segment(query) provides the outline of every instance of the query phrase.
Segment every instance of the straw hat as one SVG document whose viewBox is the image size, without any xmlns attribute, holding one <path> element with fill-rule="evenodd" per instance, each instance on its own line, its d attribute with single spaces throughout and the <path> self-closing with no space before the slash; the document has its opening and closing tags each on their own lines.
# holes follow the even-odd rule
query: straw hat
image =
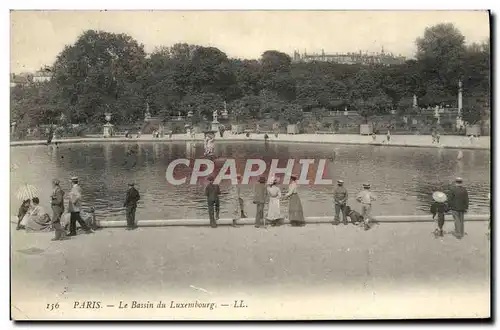
<svg viewBox="0 0 500 330">
<path fill-rule="evenodd" d="M 372 186 L 368 183 L 366 183 L 362 185 L 364 186 L 362 187 L 366 188 L 370 188 Z"/>
<path fill-rule="evenodd" d="M 74 177 L 71 177 L 70 181 L 74 182 L 78 182 L 79 180 L 80 179 L 76 176 L 72 176 Z"/>
<path fill-rule="evenodd" d="M 344 181 L 342 180 L 337 180 L 338 185 L 343 185 L 344 183 Z"/>
<path fill-rule="evenodd" d="M 270 185 L 278 183 L 278 179 L 277 178 L 273 176 L 273 177 L 270 178 L 269 183 Z"/>
<path fill-rule="evenodd" d="M 460 177 L 457 177 L 455 180 L 456 183 L 462 183 L 463 181 L 464 180 Z"/>
<path fill-rule="evenodd" d="M 443 203 L 447 201 L 447 197 L 446 194 L 442 192 L 437 191 L 433 193 L 432 198 L 437 202 Z"/>
</svg>

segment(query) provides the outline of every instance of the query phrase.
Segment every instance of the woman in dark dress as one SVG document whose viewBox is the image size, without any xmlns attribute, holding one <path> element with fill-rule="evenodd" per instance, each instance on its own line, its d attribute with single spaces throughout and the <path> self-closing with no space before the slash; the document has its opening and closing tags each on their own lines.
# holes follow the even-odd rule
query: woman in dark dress
<svg viewBox="0 0 500 330">
<path fill-rule="evenodd" d="M 300 198 L 298 194 L 297 185 L 297 176 L 291 176 L 291 182 L 288 189 L 288 193 L 284 197 L 285 199 L 289 199 L 289 216 L 290 224 L 295 227 L 300 226 L 305 226 L 305 221 L 303 213 L 303 210 Z"/>
</svg>

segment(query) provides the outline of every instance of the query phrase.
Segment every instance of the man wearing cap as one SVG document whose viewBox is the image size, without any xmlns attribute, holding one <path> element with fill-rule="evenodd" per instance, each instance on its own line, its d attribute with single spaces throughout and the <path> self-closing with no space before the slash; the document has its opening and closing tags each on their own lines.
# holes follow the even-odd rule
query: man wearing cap
<svg viewBox="0 0 500 330">
<path fill-rule="evenodd" d="M 264 218 L 264 207 L 267 197 L 267 196 L 266 178 L 262 176 L 262 177 L 259 178 L 259 182 L 256 184 L 254 192 L 254 198 L 253 203 L 257 205 L 256 206 L 255 227 L 258 228 L 262 225 L 262 222 Z"/>
<path fill-rule="evenodd" d="M 219 198 L 220 194 L 221 194 L 219 185 L 213 183 L 214 179 L 211 175 L 208 179 L 209 182 L 205 189 L 205 194 L 207 198 L 209 217 L 210 221 L 210 225 L 213 229 L 217 227 L 217 222 L 216 222 L 219 218 L 220 201 Z M 213 214 L 215 210 L 215 215 Z"/>
<path fill-rule="evenodd" d="M 60 188 L 60 184 L 59 180 L 54 179 L 52 183 L 53 183 L 53 192 L 51 198 L 51 206 L 53 213 L 52 220 L 52 224 L 55 231 L 55 236 L 52 240 L 54 241 L 66 239 L 66 233 L 61 225 L 61 217 L 64 211 L 64 191 Z"/>
<path fill-rule="evenodd" d="M 448 195 L 449 203 L 449 207 L 454 218 L 455 222 L 455 231 L 454 235 L 457 239 L 461 239 L 464 235 L 464 213 L 468 211 L 469 203 L 468 193 L 466 189 L 462 184 L 464 179 L 457 177 L 455 181 L 455 185 L 451 187 L 450 191 Z"/>
<path fill-rule="evenodd" d="M 337 186 L 334 192 L 335 214 L 335 218 L 333 224 L 338 226 L 339 222 L 339 213 L 342 212 L 342 216 L 344 225 L 345 225 L 349 224 L 347 222 L 346 205 L 348 197 L 348 193 L 344 186 L 344 181 L 342 180 L 338 180 L 337 182 Z"/>
<path fill-rule="evenodd" d="M 137 207 L 137 203 L 140 199 L 140 195 L 138 191 L 135 187 L 134 183 L 128 183 L 129 188 L 126 195 L 124 206 L 126 208 L 127 230 L 132 230 L 138 227 L 137 226 L 135 220 L 135 216 Z"/>
<path fill-rule="evenodd" d="M 70 212 L 70 232 L 68 236 L 76 236 L 76 222 L 78 222 L 83 230 L 87 233 L 91 233 L 91 230 L 83 220 L 80 215 L 81 209 L 82 190 L 78 183 L 79 182 L 78 177 L 72 177 L 70 181 L 73 185 L 69 195 L 68 211 Z"/>
<path fill-rule="evenodd" d="M 371 187 L 370 184 L 363 184 L 363 191 L 361 191 L 358 195 L 356 199 L 362 206 L 362 213 L 361 211 L 364 221 L 364 228 L 365 230 L 369 230 L 370 228 L 369 224 L 371 220 L 371 214 L 372 202 L 376 200 L 376 198 L 372 192 L 370 190 Z"/>
</svg>

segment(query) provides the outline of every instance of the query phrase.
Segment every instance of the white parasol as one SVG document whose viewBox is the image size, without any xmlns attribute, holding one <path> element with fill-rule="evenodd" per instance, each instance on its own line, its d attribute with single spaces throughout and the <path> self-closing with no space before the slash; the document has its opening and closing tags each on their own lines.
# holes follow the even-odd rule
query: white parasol
<svg viewBox="0 0 500 330">
<path fill-rule="evenodd" d="M 29 184 L 26 184 L 21 187 L 18 190 L 16 195 L 18 199 L 22 201 L 26 200 L 30 200 L 35 197 L 39 197 L 40 193 L 38 189 L 34 186 Z"/>
</svg>

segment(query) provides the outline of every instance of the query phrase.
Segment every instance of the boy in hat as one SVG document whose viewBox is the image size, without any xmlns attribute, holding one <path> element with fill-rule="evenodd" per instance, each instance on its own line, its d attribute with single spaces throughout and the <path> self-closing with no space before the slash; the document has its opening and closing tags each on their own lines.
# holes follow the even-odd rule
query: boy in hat
<svg viewBox="0 0 500 330">
<path fill-rule="evenodd" d="M 449 211 L 447 203 L 446 205 L 447 198 L 446 194 L 441 192 L 437 191 L 433 193 L 432 197 L 434 201 L 431 206 L 430 211 L 433 216 L 434 220 L 437 213 L 437 227 L 434 233 L 436 237 L 437 236 L 443 236 L 443 227 L 445 220 L 445 213 Z"/>
<path fill-rule="evenodd" d="M 363 191 L 361 191 L 358 195 L 356 199 L 362 206 L 362 213 L 361 211 L 364 221 L 364 227 L 365 231 L 370 229 L 371 214 L 372 202 L 376 200 L 375 196 L 370 190 L 371 187 L 370 184 L 363 184 Z"/>
<path fill-rule="evenodd" d="M 258 228 L 262 225 L 262 222 L 264 218 L 264 207 L 267 197 L 267 195 L 266 178 L 262 176 L 262 177 L 259 178 L 259 182 L 257 184 L 256 183 L 253 203 L 256 204 L 256 208 L 255 227 Z"/>
<path fill-rule="evenodd" d="M 346 209 L 346 205 L 348 197 L 348 193 L 346 189 L 344 187 L 344 181 L 342 180 L 338 180 L 337 182 L 337 186 L 334 192 L 335 215 L 334 223 L 332 224 L 337 225 L 339 224 L 339 213 L 342 212 L 342 216 L 344 225 L 348 225 L 347 218 Z"/>
<path fill-rule="evenodd" d="M 217 224 L 216 222 L 219 218 L 220 201 L 219 198 L 220 194 L 221 194 L 219 185 L 213 183 L 214 179 L 211 175 L 208 179 L 209 182 L 205 189 L 205 194 L 207 198 L 209 217 L 210 221 L 210 225 L 212 228 L 216 228 Z M 215 215 L 213 214 L 215 210 Z"/>
<path fill-rule="evenodd" d="M 127 230 L 132 230 L 137 228 L 135 217 L 137 207 L 137 203 L 140 199 L 140 195 L 138 191 L 135 187 L 135 183 L 129 183 L 128 186 L 129 188 L 126 195 L 124 206 L 126 210 Z"/>
</svg>

